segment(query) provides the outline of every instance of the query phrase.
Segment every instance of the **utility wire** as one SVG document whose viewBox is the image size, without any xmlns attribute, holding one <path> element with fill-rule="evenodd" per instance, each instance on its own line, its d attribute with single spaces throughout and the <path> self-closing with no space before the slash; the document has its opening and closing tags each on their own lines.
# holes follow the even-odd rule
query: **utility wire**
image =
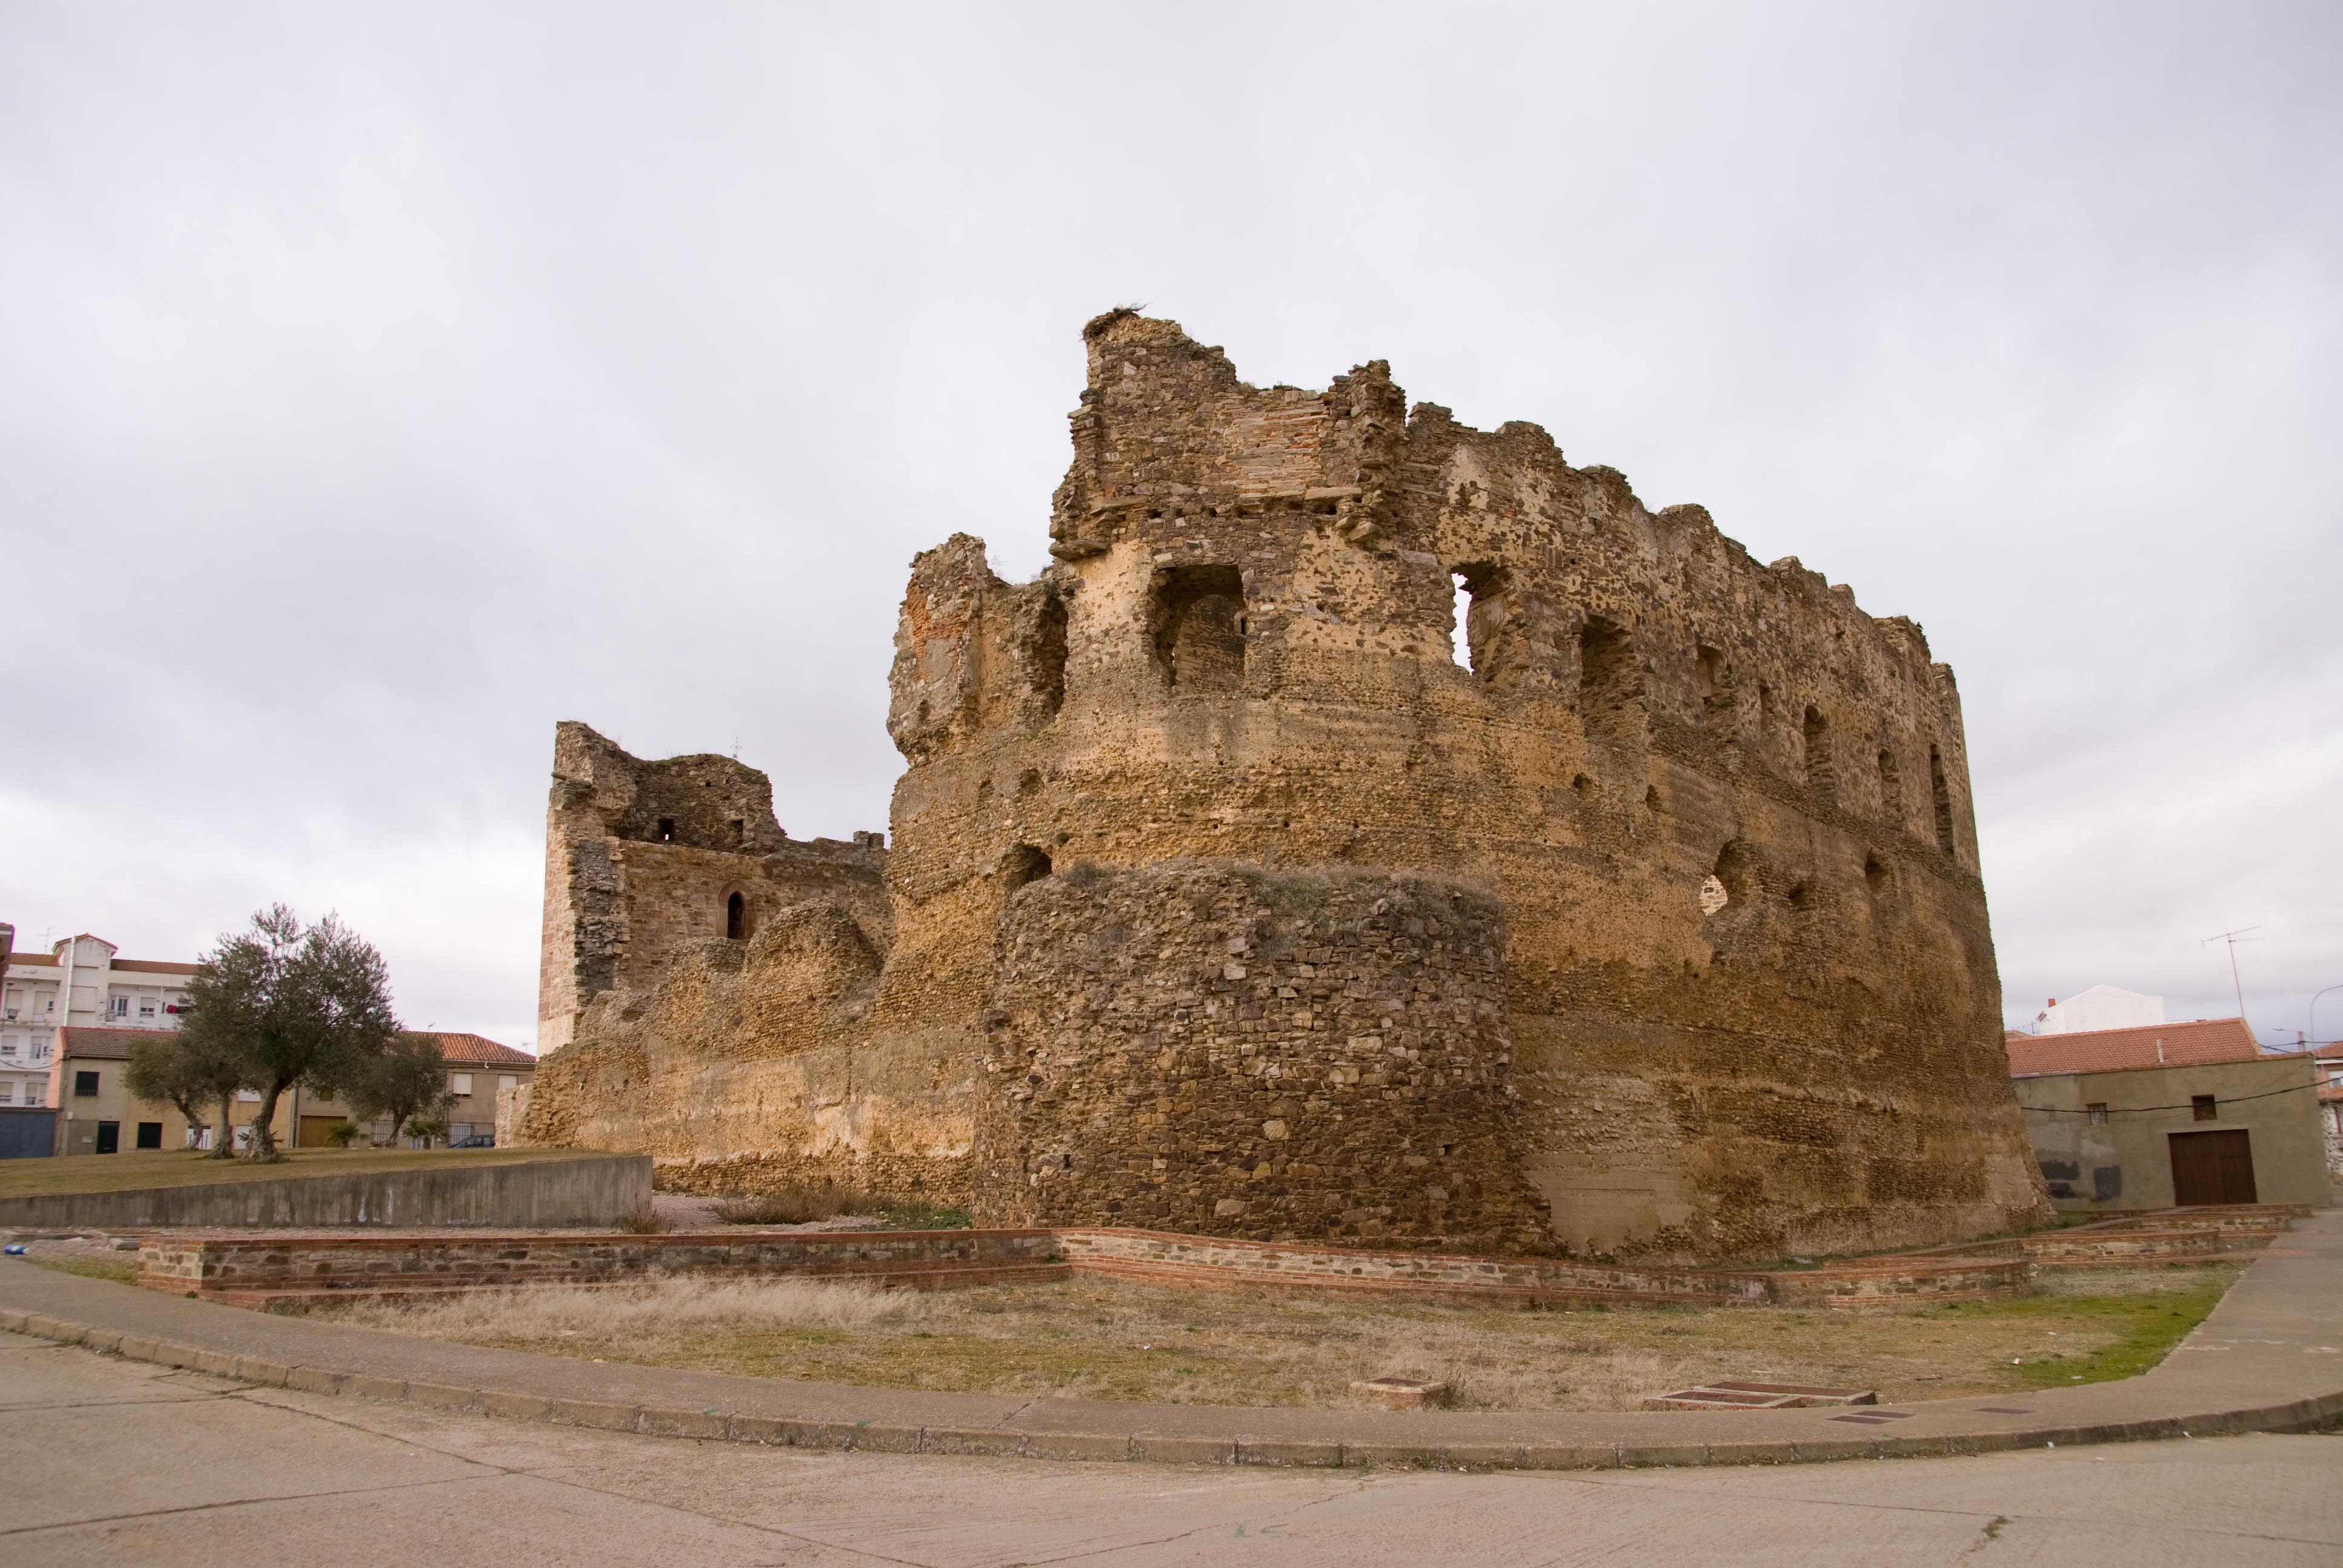
<svg viewBox="0 0 2343 1568">
<path fill-rule="evenodd" d="M 2137 1114 L 2172 1111 L 2194 1110 L 2192 1103 L 2164 1106 L 2135 1107 L 2104 1107 L 2097 1113 L 2088 1107 L 2079 1110 L 2053 1107 L 2021 1106 L 2027 1112 L 2038 1111 L 2050 1114 L 2104 1115 Z M 2215 1096 L 2219 1104 L 2241 1103 L 2280 1095 L 2328 1087 L 2323 1081 L 2306 1085 L 2298 1085 L 2246 1096 Z M 2223 1063 L 2202 1063 L 2190 1065 L 2216 1066 Z"/>
</svg>

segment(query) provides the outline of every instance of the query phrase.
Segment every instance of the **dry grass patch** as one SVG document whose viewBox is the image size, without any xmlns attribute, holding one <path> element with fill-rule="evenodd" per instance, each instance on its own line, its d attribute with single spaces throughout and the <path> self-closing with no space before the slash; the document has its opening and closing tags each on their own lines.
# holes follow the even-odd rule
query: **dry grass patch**
<svg viewBox="0 0 2343 1568">
<path fill-rule="evenodd" d="M 2053 1277 L 2044 1293 L 2016 1300 L 1854 1313 L 1749 1308 L 1529 1311 L 1363 1300 L 1324 1292 L 1159 1289 L 1091 1279 L 928 1294 L 799 1280 L 709 1282 L 679 1278 L 599 1290 L 540 1289 L 347 1308 L 346 1321 L 429 1337 L 644 1364 L 894 1387 L 1230 1405 L 1349 1405 L 1351 1380 L 1385 1374 L 1451 1381 L 1465 1407 L 1521 1410 L 1619 1410 L 1671 1388 L 1731 1376 L 1875 1387 L 1887 1401 L 2002 1392 L 2128 1375 L 2152 1365 L 2216 1303 L 2237 1271 L 2226 1267 Z"/>
</svg>

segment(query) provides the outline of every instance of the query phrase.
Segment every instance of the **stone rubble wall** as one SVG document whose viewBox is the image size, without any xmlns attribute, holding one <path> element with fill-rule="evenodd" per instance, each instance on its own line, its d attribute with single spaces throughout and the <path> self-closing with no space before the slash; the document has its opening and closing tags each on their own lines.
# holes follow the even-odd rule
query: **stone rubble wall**
<svg viewBox="0 0 2343 1568">
<path fill-rule="evenodd" d="M 1256 867 L 1175 862 L 1125 870 L 1091 869 L 1034 880 L 1011 898 L 998 930 L 974 1165 L 979 1215 L 988 1222 L 1025 1225 L 1091 1222 L 1102 1215 L 1145 1228 L 1272 1240 L 1335 1239 L 1490 1253 L 1547 1247 L 1542 1207 L 1522 1177 L 1505 1000 L 1503 915 L 1485 892 L 1443 881 L 1353 869 L 1276 873 Z"/>
<path fill-rule="evenodd" d="M 1343 1241 L 1516 1236 L 1513 1191 L 1534 1191 L 1544 1244 L 1594 1259 L 1705 1263 L 1922 1246 L 2046 1224 L 2051 1215 L 2008 1083 L 1956 683 L 1911 620 L 1866 615 L 1850 590 L 1790 559 L 1758 564 L 1697 506 L 1647 507 L 1615 469 L 1574 467 L 1536 426 L 1476 430 L 1406 397 L 1378 361 L 1312 389 L 1252 387 L 1174 324 L 1116 311 L 1084 329 L 1089 371 L 1051 522 L 1053 565 L 1031 584 L 1003 583 L 964 534 L 915 559 L 899 621 L 888 726 L 909 765 L 894 792 L 889 848 L 821 850 L 833 881 L 775 889 L 779 906 L 825 899 L 862 931 L 878 968 L 839 998 L 792 994 L 786 966 L 700 964 L 687 914 L 711 910 L 741 851 L 719 840 L 754 815 L 758 784 L 722 758 L 639 764 L 578 725 L 561 730 L 548 836 L 546 1040 L 578 1040 L 540 1071 L 531 1134 L 649 1151 L 674 1169 L 856 1172 L 892 1151 L 951 1162 L 981 1205 L 1117 1223 L 1160 1204 L 1186 1211 L 1249 1158 L 1242 1191 L 1216 1191 L 1207 1219 L 1318 1231 Z M 1304 1159 L 1237 1111 L 1209 1074 L 1190 1092 L 1214 1147 L 1155 1153 L 1192 1070 L 1131 1064 L 1115 1032 L 1031 990 L 1004 940 L 1044 887 L 1186 861 L 1443 879 L 1483 890 L 1502 917 L 1500 1029 L 1507 1040 L 1512 1180 L 1473 1155 L 1474 1197 L 1413 1165 L 1453 1084 L 1388 1109 L 1395 1138 L 1375 1158 L 1338 1138 Z M 1098 1058 L 1128 1097 L 1044 1074 L 1062 1099 L 1004 1111 L 981 1065 L 997 1045 L 979 1020 L 1023 996 L 1025 1049 Z M 1161 960 L 1117 958 L 1117 994 L 1154 1020 L 1202 971 L 1177 941 Z M 672 816 L 681 848 L 627 836 Z M 970 1151 L 997 1116 L 1004 1164 Z M 1047 1193 L 1027 1160 L 1064 1160 Z M 1462 582 L 1467 661 L 1452 657 Z M 721 809 L 669 807 L 694 790 Z"/>
</svg>

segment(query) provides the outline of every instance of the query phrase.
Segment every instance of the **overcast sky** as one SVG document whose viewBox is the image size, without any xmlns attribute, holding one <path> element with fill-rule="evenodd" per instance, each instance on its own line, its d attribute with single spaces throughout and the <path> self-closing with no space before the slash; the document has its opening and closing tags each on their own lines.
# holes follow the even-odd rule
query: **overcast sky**
<svg viewBox="0 0 2343 1568">
<path fill-rule="evenodd" d="M 2220 930 L 2261 927 L 2238 954 L 2248 1014 L 2267 1042 L 2292 1039 L 2315 988 L 2343 982 L 2343 10 L 2331 4 L 1740 6 L 934 6 L 83 4 L 0 2 L 0 521 L 7 678 L 0 708 L 0 911 L 27 945 L 87 928 L 141 957 L 189 958 L 271 899 L 342 914 L 385 950 L 407 1020 L 532 1041 L 545 799 L 554 721 L 584 719 L 642 755 L 730 750 L 771 773 L 781 824 L 798 837 L 882 827 L 899 759 L 883 732 L 890 642 L 910 557 L 960 528 L 985 537 L 1004 576 L 1039 570 L 1091 314 L 1131 300 L 1227 348 L 1248 380 L 1315 387 L 1369 357 L 1472 424 L 1543 423 L 1574 462 L 1621 467 L 1651 507 L 1698 500 L 1762 561 L 1794 553 L 1881 614 L 1916 617 L 1963 689 L 1987 889 L 2011 1019 L 2100 981 L 2166 995 L 2176 1018 L 2235 1012 Z M 2320 1004 L 2318 1038 L 2343 1036 L 2342 990 Z"/>
</svg>

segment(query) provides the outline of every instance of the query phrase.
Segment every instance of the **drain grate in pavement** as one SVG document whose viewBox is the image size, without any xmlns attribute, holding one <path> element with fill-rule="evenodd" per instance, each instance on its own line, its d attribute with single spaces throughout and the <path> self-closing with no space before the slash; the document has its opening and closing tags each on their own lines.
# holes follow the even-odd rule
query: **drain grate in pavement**
<svg viewBox="0 0 2343 1568">
<path fill-rule="evenodd" d="M 1844 1414 L 1827 1418 L 1836 1421 L 1865 1424 L 1876 1424 L 1908 1418 L 1912 1412 L 1878 1411 L 1861 1413 Z"/>
<path fill-rule="evenodd" d="M 2011 1407 L 1976 1407 L 1976 1412 L 2009 1415 L 2023 1415 L 2035 1413 L 2032 1410 Z"/>
</svg>

